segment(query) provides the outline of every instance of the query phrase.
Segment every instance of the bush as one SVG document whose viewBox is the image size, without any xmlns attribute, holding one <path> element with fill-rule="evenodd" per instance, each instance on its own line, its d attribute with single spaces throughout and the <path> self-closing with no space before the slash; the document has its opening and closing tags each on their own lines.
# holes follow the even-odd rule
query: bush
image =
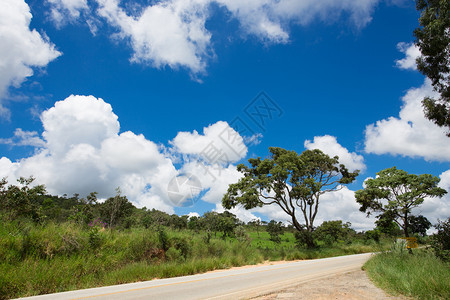
<svg viewBox="0 0 450 300">
<path fill-rule="evenodd" d="M 250 237 L 245 230 L 243 226 L 237 226 L 234 231 L 236 239 L 241 243 L 246 245 L 247 246 L 251 243 L 251 239 Z"/>
<path fill-rule="evenodd" d="M 302 248 L 308 245 L 308 240 L 312 239 L 312 233 L 311 233 L 306 230 L 301 230 L 303 231 L 296 231 L 294 235 L 296 240 L 296 243 L 297 247 Z M 315 246 L 316 246 L 316 242 L 317 241 L 313 240 Z"/>
<path fill-rule="evenodd" d="M 395 294 L 399 293 L 409 297 L 413 297 L 416 299 L 450 299 L 450 270 L 448 264 L 435 257 L 432 253 L 428 253 L 424 251 L 418 250 L 412 256 L 405 251 L 403 253 L 397 252 L 390 252 L 382 253 L 372 257 L 363 267 L 367 272 L 369 277 L 377 285 Z"/>
<path fill-rule="evenodd" d="M 375 230 L 369 230 L 365 232 L 365 236 L 364 236 L 366 241 L 373 240 L 378 243 L 379 243 L 380 239 L 380 232 L 378 230 L 374 229 Z"/>
<path fill-rule="evenodd" d="M 441 222 L 440 220 L 434 227 L 439 231 L 431 237 L 431 245 L 433 249 L 436 256 L 445 261 L 450 261 L 450 218 L 446 219 L 448 220 Z"/>
<path fill-rule="evenodd" d="M 179 251 L 180 255 L 186 260 L 189 252 L 190 246 L 187 240 L 181 237 L 174 237 L 171 242 L 171 243 L 176 250 Z"/>
<path fill-rule="evenodd" d="M 281 222 L 277 222 L 273 220 L 271 220 L 268 224 L 266 229 L 267 231 L 270 235 L 270 240 L 276 243 L 280 243 L 281 241 L 280 237 L 279 235 L 283 233 L 282 223 Z"/>
<path fill-rule="evenodd" d="M 169 244 L 169 239 L 167 234 L 165 230 L 161 228 L 160 228 L 158 232 L 158 235 L 159 241 L 163 250 L 166 251 L 168 250 L 170 245 Z"/>
<path fill-rule="evenodd" d="M 173 247 L 170 247 L 166 252 L 166 258 L 170 261 L 180 261 L 183 257 L 181 252 L 182 251 Z"/>
</svg>

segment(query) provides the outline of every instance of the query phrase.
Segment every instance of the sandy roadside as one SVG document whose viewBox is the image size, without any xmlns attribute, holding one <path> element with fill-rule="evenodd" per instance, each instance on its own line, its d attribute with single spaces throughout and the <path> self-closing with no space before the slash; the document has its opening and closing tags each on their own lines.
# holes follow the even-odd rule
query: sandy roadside
<svg viewBox="0 0 450 300">
<path fill-rule="evenodd" d="M 367 276 L 365 272 L 361 270 L 357 270 L 341 274 L 333 275 L 323 278 L 298 284 L 281 290 L 271 292 L 251 299 L 271 300 L 274 299 L 306 299 L 321 300 L 330 299 L 347 300 L 392 299 L 411 299 L 403 296 L 393 296 L 389 295 L 379 288 L 374 285 Z"/>
</svg>

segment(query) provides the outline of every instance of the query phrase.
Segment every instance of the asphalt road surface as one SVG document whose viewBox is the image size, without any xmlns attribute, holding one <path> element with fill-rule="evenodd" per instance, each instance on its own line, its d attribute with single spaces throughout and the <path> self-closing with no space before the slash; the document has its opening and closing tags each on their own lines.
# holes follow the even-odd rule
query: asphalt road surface
<svg viewBox="0 0 450 300">
<path fill-rule="evenodd" d="M 80 290 L 37 296 L 22 299 L 53 299 L 57 300 L 74 299 L 118 299 L 122 300 L 133 299 L 242 299 L 254 297 L 300 283 L 359 269 L 372 254 L 369 253 L 313 260 L 309 260 L 278 264 L 257 266 L 212 272 L 188 276 L 154 280 L 149 281 Z"/>
</svg>

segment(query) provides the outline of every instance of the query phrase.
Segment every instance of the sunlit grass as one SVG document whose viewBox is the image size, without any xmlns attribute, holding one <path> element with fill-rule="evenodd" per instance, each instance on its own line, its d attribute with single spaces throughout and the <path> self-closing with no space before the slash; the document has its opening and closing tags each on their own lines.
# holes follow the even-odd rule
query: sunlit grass
<svg viewBox="0 0 450 300">
<path fill-rule="evenodd" d="M 331 247 L 321 247 L 312 250 L 296 248 L 294 235 L 288 232 L 281 236 L 281 243 L 277 244 L 269 240 L 269 233 L 263 232 L 249 232 L 251 243 L 240 242 L 230 237 L 223 239 L 220 233 L 208 241 L 206 232 L 196 232 L 188 230 L 177 231 L 165 228 L 167 241 L 165 252 L 157 228 L 150 229 L 136 228 L 121 231 L 115 230 L 94 230 L 72 223 L 36 225 L 25 220 L 9 223 L 0 223 L 0 299 L 28 296 L 77 289 L 193 274 L 213 270 L 277 260 L 309 259 L 376 251 L 378 247 L 358 243 L 348 244 L 339 243 Z"/>
<path fill-rule="evenodd" d="M 382 253 L 375 256 L 368 261 L 364 266 L 364 268 L 373 282 L 380 287 L 393 294 L 399 294 L 420 299 L 450 299 L 450 265 L 438 259 L 431 253 L 421 250 L 416 250 L 413 254 L 393 252 Z"/>
</svg>

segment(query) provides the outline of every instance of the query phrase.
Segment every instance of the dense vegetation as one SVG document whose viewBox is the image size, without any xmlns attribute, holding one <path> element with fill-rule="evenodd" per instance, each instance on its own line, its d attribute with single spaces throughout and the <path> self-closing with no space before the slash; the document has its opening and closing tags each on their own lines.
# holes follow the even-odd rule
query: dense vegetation
<svg viewBox="0 0 450 300">
<path fill-rule="evenodd" d="M 222 213 L 206 212 L 200 217 L 171 215 L 154 209 L 136 208 L 117 188 L 116 195 L 103 201 L 98 201 L 95 192 L 82 199 L 78 194 L 71 197 L 47 195 L 44 185 L 33 186 L 33 178 L 20 178 L 18 185 L 8 184 L 5 179 L 0 182 L 0 299 L 33 295 L 76 289 L 190 274 L 245 264 L 255 264 L 266 260 L 307 259 L 385 250 L 402 230 L 388 213 L 380 214 L 376 229 L 364 232 L 357 232 L 351 228 L 351 223 L 340 220 L 325 221 L 306 235 L 293 226 L 284 226 L 281 222 L 254 220 L 246 224 L 227 211 Z M 430 240 L 436 256 L 448 260 L 449 246 L 448 237 L 449 221 L 437 224 L 438 234 Z M 424 216 L 409 216 L 410 233 L 418 237 L 420 242 L 428 242 L 425 232 L 431 225 Z M 310 247 L 312 237 L 314 247 Z"/>
<path fill-rule="evenodd" d="M 200 217 L 179 216 L 145 208 L 137 209 L 118 189 L 116 195 L 100 203 L 93 192 L 87 198 L 47 195 L 43 186 L 31 187 L 32 179 L 21 179 L 18 185 L 9 185 L 3 180 L 0 190 L 0 298 L 18 297 L 112 284 L 191 274 L 222 268 L 262 262 L 266 260 L 307 259 L 374 251 L 386 246 L 386 242 L 380 243 L 380 236 L 354 232 L 349 223 L 338 221 L 325 222 L 316 229 L 315 239 L 317 247 L 309 250 L 296 236 L 297 230 L 274 221 L 268 223 L 255 220 L 246 224 L 227 211 L 222 213 L 208 212 Z"/>
<path fill-rule="evenodd" d="M 377 285 L 393 294 L 399 294 L 420 299 L 450 299 L 450 265 L 450 217 L 445 221 L 440 221 L 435 227 L 438 231 L 429 240 L 431 246 L 424 249 L 416 249 L 412 252 L 406 252 L 403 246 L 394 243 L 389 252 L 384 252 L 371 258 L 364 266 L 369 276 Z"/>
<path fill-rule="evenodd" d="M 423 250 L 417 250 L 412 255 L 406 252 L 386 252 L 375 256 L 368 261 L 364 266 L 364 268 L 373 282 L 380 287 L 393 294 L 399 294 L 420 299 L 450 299 L 450 265 L 436 257 L 433 253 Z"/>
</svg>

